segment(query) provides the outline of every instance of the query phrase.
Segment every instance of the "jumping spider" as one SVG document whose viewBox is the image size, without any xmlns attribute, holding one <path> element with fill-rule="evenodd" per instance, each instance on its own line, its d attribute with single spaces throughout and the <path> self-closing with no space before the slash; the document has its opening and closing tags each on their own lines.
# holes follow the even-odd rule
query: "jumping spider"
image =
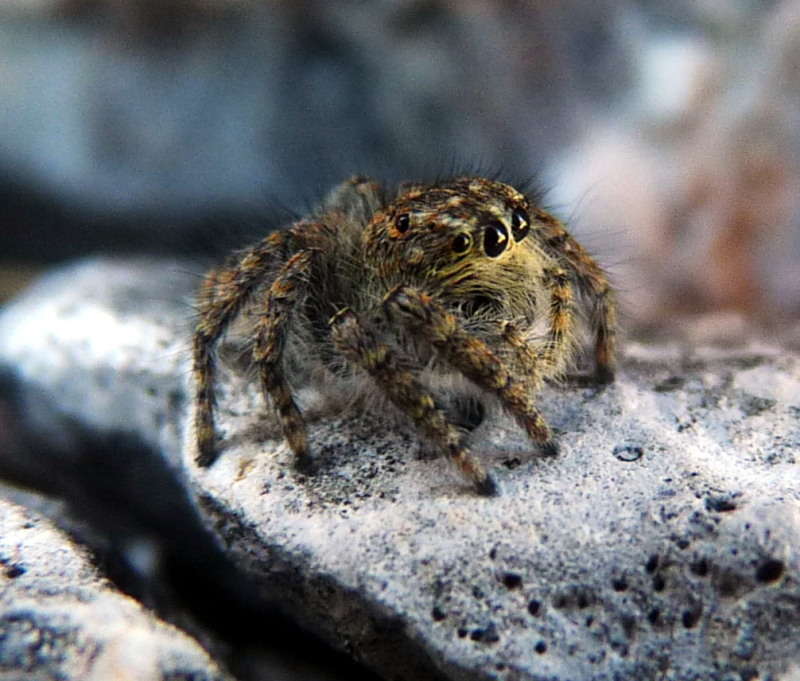
<svg viewBox="0 0 800 681">
<path fill-rule="evenodd" d="M 272 234 L 206 276 L 199 293 L 199 318 L 193 344 L 196 410 L 197 463 L 209 467 L 219 454 L 215 420 L 215 356 L 220 338 L 245 309 L 250 309 L 252 357 L 264 392 L 271 401 L 298 466 L 308 468 L 311 463 L 305 423 L 290 386 L 293 371 L 313 367 L 328 381 L 360 379 L 362 388 L 386 397 L 437 449 L 452 459 L 481 495 L 495 494 L 496 484 L 465 443 L 476 403 L 497 402 L 521 425 L 543 454 L 557 454 L 557 445 L 533 398 L 543 381 L 563 374 L 578 353 L 581 310 L 592 334 L 595 379 L 602 384 L 613 380 L 615 317 L 614 296 L 604 272 L 557 219 L 507 184 L 479 177 L 461 177 L 431 184 L 408 183 L 389 193 L 369 178 L 355 177 L 336 188 L 312 215 Z"/>
</svg>

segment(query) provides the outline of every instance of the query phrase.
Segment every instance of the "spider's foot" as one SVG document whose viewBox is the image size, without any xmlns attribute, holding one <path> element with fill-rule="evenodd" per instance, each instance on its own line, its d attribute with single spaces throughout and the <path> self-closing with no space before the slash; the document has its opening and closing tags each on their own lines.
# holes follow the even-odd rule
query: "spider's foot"
<svg viewBox="0 0 800 681">
<path fill-rule="evenodd" d="M 461 471 L 464 477 L 472 481 L 478 494 L 485 496 L 495 496 L 497 493 L 497 487 L 493 479 L 485 470 L 468 449 L 461 447 L 449 451 L 449 456 L 457 465 Z"/>
<path fill-rule="evenodd" d="M 318 466 L 315 460 L 307 454 L 295 457 L 294 467 L 297 472 L 303 475 L 312 476 L 316 474 L 318 470 Z"/>
<path fill-rule="evenodd" d="M 615 380 L 615 374 L 614 370 L 611 366 L 604 364 L 598 364 L 595 370 L 594 379 L 597 384 L 602 385 L 607 385 L 611 383 Z"/>
<path fill-rule="evenodd" d="M 554 457 L 558 455 L 560 450 L 559 446 L 555 440 L 550 440 L 538 444 L 539 450 L 541 455 L 545 457 Z"/>
<path fill-rule="evenodd" d="M 208 468 L 217 460 L 219 453 L 214 438 L 201 438 L 198 442 L 198 453 L 195 459 L 196 464 L 202 468 Z"/>
<path fill-rule="evenodd" d="M 486 474 L 484 479 L 476 481 L 475 486 L 476 491 L 479 495 L 487 497 L 493 497 L 498 495 L 498 488 L 496 483 L 490 475 Z"/>
</svg>

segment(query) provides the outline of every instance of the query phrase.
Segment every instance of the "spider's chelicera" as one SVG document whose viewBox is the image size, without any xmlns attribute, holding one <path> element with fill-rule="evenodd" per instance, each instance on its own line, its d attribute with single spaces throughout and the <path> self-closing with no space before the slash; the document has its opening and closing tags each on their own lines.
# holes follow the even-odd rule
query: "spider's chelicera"
<svg viewBox="0 0 800 681">
<path fill-rule="evenodd" d="M 468 447 L 469 426 L 481 402 L 497 402 L 516 420 L 543 454 L 556 454 L 557 445 L 534 400 L 544 380 L 560 376 L 571 366 L 578 351 L 580 320 L 587 320 L 593 349 L 595 378 L 602 384 L 612 380 L 616 320 L 613 293 L 604 272 L 559 221 L 508 184 L 478 177 L 464 177 L 428 184 L 407 184 L 390 193 L 368 178 L 354 178 L 335 189 L 315 213 L 268 237 L 207 274 L 198 296 L 199 318 L 193 344 L 198 462 L 203 467 L 214 463 L 220 448 L 215 423 L 216 349 L 224 333 L 246 308 L 253 325 L 250 344 L 263 391 L 277 413 L 285 436 L 301 468 L 311 465 L 306 425 L 291 388 L 292 367 L 314 365 L 326 381 L 361 379 L 361 385 L 386 399 L 436 448 L 448 456 L 482 495 L 495 494 L 496 484 Z"/>
</svg>

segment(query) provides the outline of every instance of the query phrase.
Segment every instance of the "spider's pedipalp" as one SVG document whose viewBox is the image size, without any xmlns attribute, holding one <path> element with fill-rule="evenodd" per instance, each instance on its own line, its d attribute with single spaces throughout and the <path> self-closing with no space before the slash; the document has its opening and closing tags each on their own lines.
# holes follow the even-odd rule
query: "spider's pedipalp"
<svg viewBox="0 0 800 681">
<path fill-rule="evenodd" d="M 458 429 L 448 422 L 442 410 L 436 405 L 433 395 L 407 370 L 400 366 L 393 348 L 377 338 L 373 330 L 361 323 L 351 309 L 345 308 L 331 318 L 331 332 L 335 343 L 346 358 L 367 372 L 392 403 L 418 427 L 456 464 L 464 476 L 474 484 L 477 492 L 485 497 L 496 494 L 496 485 L 481 464 L 462 443 L 462 436 Z"/>
</svg>

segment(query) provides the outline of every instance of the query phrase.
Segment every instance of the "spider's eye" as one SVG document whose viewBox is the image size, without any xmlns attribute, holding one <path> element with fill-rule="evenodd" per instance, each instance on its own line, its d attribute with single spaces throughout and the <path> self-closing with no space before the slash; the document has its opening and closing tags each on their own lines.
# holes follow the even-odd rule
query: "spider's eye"
<svg viewBox="0 0 800 681">
<path fill-rule="evenodd" d="M 497 257 L 506 249 L 509 240 L 507 229 L 500 221 L 492 223 L 484 228 L 483 235 L 483 242 L 484 250 L 489 257 Z"/>
<path fill-rule="evenodd" d="M 527 212 L 523 209 L 516 209 L 512 214 L 512 218 L 511 229 L 514 240 L 518 242 L 524 239 L 528 234 L 530 230 L 530 221 Z"/>
<path fill-rule="evenodd" d="M 461 233 L 454 238 L 451 244 L 452 251 L 458 254 L 462 254 L 468 251 L 471 246 L 471 237 L 465 233 Z"/>
<path fill-rule="evenodd" d="M 407 232 L 410 227 L 410 221 L 409 214 L 405 213 L 402 213 L 395 218 L 395 227 L 398 232 L 402 234 Z"/>
</svg>

